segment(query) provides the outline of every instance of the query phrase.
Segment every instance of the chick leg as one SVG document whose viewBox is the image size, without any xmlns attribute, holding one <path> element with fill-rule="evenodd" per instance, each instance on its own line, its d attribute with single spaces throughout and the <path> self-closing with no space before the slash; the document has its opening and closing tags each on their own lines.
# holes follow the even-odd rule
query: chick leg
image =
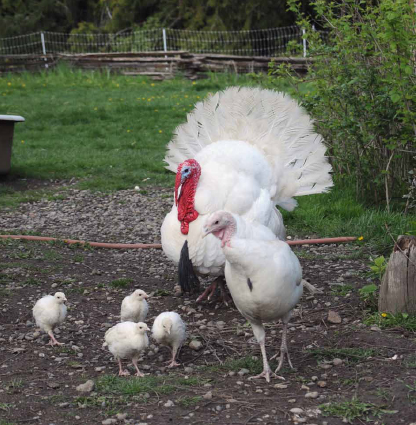
<svg viewBox="0 0 416 425">
<path fill-rule="evenodd" d="M 136 376 L 143 377 L 144 375 L 139 369 L 137 363 L 137 359 L 135 358 L 132 359 L 133 365 L 134 365 L 137 372 L 136 371 Z"/>
<path fill-rule="evenodd" d="M 175 345 L 172 349 L 172 358 L 168 366 L 166 367 L 171 368 L 178 366 L 180 366 L 180 363 L 176 362 L 176 360 L 175 360 L 178 349 Z"/>
<path fill-rule="evenodd" d="M 48 335 L 49 335 L 51 339 L 49 343 L 49 345 L 53 346 L 56 345 L 64 345 L 64 343 L 62 343 L 58 342 L 54 336 L 53 332 L 52 331 L 51 329 L 48 333 Z"/>
<path fill-rule="evenodd" d="M 119 368 L 119 376 L 127 376 L 131 374 L 126 370 L 123 370 L 122 366 L 121 359 L 116 359 L 118 360 Z"/>
<path fill-rule="evenodd" d="M 280 356 L 278 366 L 275 372 L 276 373 L 281 369 L 284 361 L 284 358 L 286 355 L 290 368 L 293 369 L 293 366 L 290 358 L 288 349 L 287 344 L 287 330 L 288 324 L 290 317 L 290 313 L 282 319 L 283 323 L 282 339 L 280 351 Z"/>
</svg>

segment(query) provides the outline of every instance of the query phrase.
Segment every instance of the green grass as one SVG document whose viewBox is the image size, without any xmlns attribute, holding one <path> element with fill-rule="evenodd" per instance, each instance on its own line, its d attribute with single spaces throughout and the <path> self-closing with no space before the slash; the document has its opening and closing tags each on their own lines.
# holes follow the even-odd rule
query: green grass
<svg viewBox="0 0 416 425">
<path fill-rule="evenodd" d="M 200 396 L 183 396 L 185 397 L 180 397 L 177 401 L 177 403 L 184 407 L 190 407 L 195 405 L 199 403 L 202 399 L 202 397 Z"/>
<path fill-rule="evenodd" d="M 352 363 L 356 363 L 362 361 L 379 354 L 377 349 L 350 348 L 319 348 L 307 350 L 318 359 L 329 359 L 338 358 L 345 359 Z"/>
<path fill-rule="evenodd" d="M 350 423 L 353 420 L 358 418 L 365 421 L 370 421 L 372 417 L 379 418 L 383 414 L 390 413 L 388 414 L 398 413 L 395 411 L 390 411 L 382 408 L 372 403 L 364 402 L 361 401 L 354 397 L 351 401 L 333 402 L 320 405 L 319 407 L 324 416 L 332 416 L 344 419 Z"/>
<path fill-rule="evenodd" d="M 13 149 L 11 179 L 18 177 L 41 179 L 76 179 L 79 188 L 107 191 L 131 188 L 139 184 L 144 194 L 146 185 L 161 186 L 173 186 L 174 174 L 164 169 L 163 159 L 166 146 L 175 128 L 183 122 L 195 103 L 203 99 L 208 94 L 232 85 L 270 86 L 266 77 L 254 79 L 248 76 L 224 75 L 212 75 L 207 79 L 194 82 L 179 78 L 156 83 L 144 77 L 129 77 L 105 73 L 74 70 L 62 66 L 48 73 L 11 75 L 0 78 L 0 109 L 5 113 L 23 115 L 27 121 L 16 125 Z M 350 255 L 360 258 L 364 252 L 374 254 L 389 253 L 393 244 L 389 231 L 394 239 L 400 234 L 414 231 L 416 220 L 413 216 L 405 216 L 399 211 L 388 214 L 384 209 L 365 206 L 365 200 L 356 200 L 353 189 L 355 182 L 336 179 L 336 184 L 331 193 L 298 198 L 299 206 L 292 212 L 282 213 L 290 234 L 330 236 L 364 236 L 360 245 L 364 249 Z M 0 207 L 14 207 L 21 202 L 32 202 L 42 199 L 62 199 L 65 195 L 62 189 L 57 189 L 19 190 L 0 184 Z M 279 89 L 288 89 L 284 81 Z"/>
<path fill-rule="evenodd" d="M 405 313 L 398 313 L 394 315 L 389 313 L 384 313 L 376 312 L 367 314 L 364 319 L 364 323 L 369 326 L 376 325 L 383 329 L 396 328 L 400 328 L 412 332 L 416 332 L 416 316 L 412 316 Z"/>
<path fill-rule="evenodd" d="M 119 278 L 121 279 L 117 279 L 110 282 L 110 286 L 114 288 L 124 288 L 131 284 L 133 281 L 133 279 L 129 278 Z"/>
<path fill-rule="evenodd" d="M 8 76 L 0 79 L 0 109 L 5 113 L 22 115 L 27 121 L 16 126 L 15 131 L 12 162 L 12 174 L 24 177 L 47 179 L 69 179 L 74 177 L 81 180 L 80 187 L 103 190 L 113 190 L 131 188 L 135 186 L 172 184 L 174 180 L 173 174 L 164 169 L 163 159 L 166 145 L 177 125 L 184 121 L 188 112 L 209 92 L 214 92 L 227 86 L 236 84 L 256 85 L 250 78 L 241 76 L 217 76 L 195 82 L 179 78 L 156 83 L 144 77 L 128 77 L 104 73 L 75 71 L 61 65 L 56 71 L 34 75 L 26 74 Z M 14 195 L 12 188 L 5 188 L 0 197 Z"/>
<path fill-rule="evenodd" d="M 354 288 L 352 285 L 346 284 L 342 286 L 338 286 L 334 285 L 331 287 L 331 295 L 336 296 L 344 296 L 353 290 Z"/>
</svg>

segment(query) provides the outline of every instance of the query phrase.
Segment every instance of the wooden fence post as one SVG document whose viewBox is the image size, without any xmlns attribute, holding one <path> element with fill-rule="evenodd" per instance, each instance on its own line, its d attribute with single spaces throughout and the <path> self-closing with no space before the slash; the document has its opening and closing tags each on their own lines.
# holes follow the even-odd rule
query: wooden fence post
<svg viewBox="0 0 416 425">
<path fill-rule="evenodd" d="M 398 239 L 395 245 L 382 280 L 379 297 L 379 311 L 393 314 L 400 313 L 406 313 L 416 315 L 416 236 L 401 235 Z"/>
</svg>

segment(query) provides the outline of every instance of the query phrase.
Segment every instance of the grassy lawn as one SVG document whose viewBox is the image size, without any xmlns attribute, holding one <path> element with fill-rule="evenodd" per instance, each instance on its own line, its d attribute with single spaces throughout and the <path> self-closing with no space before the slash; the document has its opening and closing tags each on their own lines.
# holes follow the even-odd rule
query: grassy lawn
<svg viewBox="0 0 416 425">
<path fill-rule="evenodd" d="M 75 71 L 62 67 L 53 72 L 35 75 L 25 74 L 0 77 L 0 113 L 23 115 L 27 121 L 15 126 L 11 177 L 46 179 L 77 179 L 79 188 L 105 191 L 132 188 L 137 185 L 173 186 L 174 175 L 164 169 L 163 159 L 166 146 L 176 126 L 184 121 L 195 103 L 208 94 L 231 85 L 258 85 L 265 82 L 260 79 L 254 80 L 247 76 L 213 75 L 207 79 L 194 82 L 182 78 L 160 82 L 154 82 L 146 78 L 117 76 L 104 73 Z M 392 238 L 407 232 L 414 232 L 416 217 L 404 217 L 400 211 L 388 214 L 383 209 L 365 206 L 363 202 L 357 202 L 351 187 L 344 183 L 335 187 L 330 194 L 310 196 L 299 200 L 300 207 L 292 213 L 284 213 L 285 222 L 292 231 L 300 235 L 314 233 L 323 236 L 364 236 L 364 243 L 376 253 L 391 251 Z M 44 195 L 41 191 L 19 192 L 0 184 L 0 206 L 11 206 L 23 201 L 35 200 Z M 53 193 L 48 195 L 53 199 Z"/>
</svg>

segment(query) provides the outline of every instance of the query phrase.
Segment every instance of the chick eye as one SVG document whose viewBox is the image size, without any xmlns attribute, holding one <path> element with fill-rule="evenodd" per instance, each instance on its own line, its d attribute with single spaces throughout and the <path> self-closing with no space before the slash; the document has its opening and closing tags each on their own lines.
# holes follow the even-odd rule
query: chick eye
<svg viewBox="0 0 416 425">
<path fill-rule="evenodd" d="M 214 224 L 219 224 L 219 223 L 218 219 L 217 222 L 216 220 Z"/>
</svg>

